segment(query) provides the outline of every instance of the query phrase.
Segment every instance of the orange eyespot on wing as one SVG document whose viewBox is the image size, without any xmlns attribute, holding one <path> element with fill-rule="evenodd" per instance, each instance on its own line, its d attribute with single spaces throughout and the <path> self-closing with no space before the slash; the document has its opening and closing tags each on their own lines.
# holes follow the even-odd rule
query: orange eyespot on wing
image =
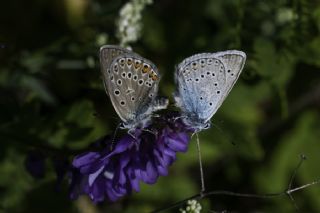
<svg viewBox="0 0 320 213">
<path fill-rule="evenodd" d="M 158 79 L 157 75 L 153 75 L 152 78 L 153 81 L 159 80 Z"/>
<path fill-rule="evenodd" d="M 135 61 L 135 62 L 134 66 L 136 70 L 137 69 L 141 67 L 141 62 L 139 61 Z"/>
<path fill-rule="evenodd" d="M 144 63 L 142 70 L 143 73 L 148 73 L 151 69 L 151 67 L 149 65 L 145 64 Z"/>
</svg>

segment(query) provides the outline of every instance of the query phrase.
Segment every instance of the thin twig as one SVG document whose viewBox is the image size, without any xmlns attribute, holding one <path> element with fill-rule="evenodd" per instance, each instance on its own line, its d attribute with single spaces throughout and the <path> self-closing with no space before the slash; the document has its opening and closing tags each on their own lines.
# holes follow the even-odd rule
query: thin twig
<svg viewBox="0 0 320 213">
<path fill-rule="evenodd" d="M 291 176 L 290 181 L 288 185 L 287 191 L 287 195 L 297 211 L 299 211 L 300 210 L 296 202 L 295 201 L 295 200 L 289 191 L 292 189 L 292 185 L 297 173 L 297 172 L 301 166 L 303 162 L 306 158 L 302 153 L 300 156 L 300 160 L 298 164 L 294 170 Z"/>
<path fill-rule="evenodd" d="M 291 193 L 296 192 L 305 189 L 317 184 L 320 184 L 320 179 L 314 181 L 310 183 L 299 186 L 295 188 L 291 188 L 293 182 L 298 170 L 301 166 L 304 160 L 306 159 L 304 155 L 301 155 L 301 159 L 293 172 L 287 189 L 281 192 L 275 193 L 260 194 L 240 193 L 230 191 L 222 190 L 212 191 L 194 195 L 182 200 L 175 203 L 169 206 L 155 210 L 153 213 L 160 212 L 172 209 L 176 207 L 181 206 L 189 200 L 194 199 L 200 200 L 206 197 L 218 195 L 223 195 L 227 196 L 240 197 L 250 198 L 263 199 L 273 198 L 283 196 L 289 196 L 290 199 L 293 203 L 296 209 L 299 210 L 299 209 L 294 200 Z"/>
<path fill-rule="evenodd" d="M 320 179 L 310 183 L 294 188 L 290 190 L 286 190 L 282 192 L 277 193 L 263 194 L 256 194 L 240 193 L 229 191 L 221 190 L 208 192 L 203 194 L 202 198 L 203 198 L 215 195 L 221 195 L 237 197 L 253 198 L 260 199 L 272 198 L 286 195 L 307 188 L 320 183 Z M 153 211 L 153 213 L 165 211 L 182 205 L 189 200 L 194 199 L 200 200 L 201 196 L 200 194 L 197 194 L 175 203 L 167 207 L 163 208 Z"/>
</svg>

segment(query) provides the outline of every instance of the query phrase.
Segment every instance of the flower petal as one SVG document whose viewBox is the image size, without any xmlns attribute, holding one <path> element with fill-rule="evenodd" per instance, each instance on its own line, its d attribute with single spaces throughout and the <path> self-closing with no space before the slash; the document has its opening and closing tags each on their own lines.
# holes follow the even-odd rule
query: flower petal
<svg viewBox="0 0 320 213">
<path fill-rule="evenodd" d="M 166 143 L 170 148 L 176 152 L 183 152 L 187 151 L 188 145 L 188 143 L 186 143 L 188 136 L 187 134 L 179 133 L 175 135 L 170 135 L 170 137 L 168 137 Z"/>
<path fill-rule="evenodd" d="M 92 186 L 90 192 L 90 196 L 91 198 L 95 203 L 100 202 L 104 200 L 104 193 L 103 180 L 102 178 L 98 178 Z"/>
<path fill-rule="evenodd" d="M 96 152 L 86 152 L 88 153 L 84 153 L 75 157 L 73 161 L 72 165 L 77 168 L 81 167 L 85 165 L 87 165 L 91 163 L 100 157 L 100 156 L 101 155 Z"/>
<path fill-rule="evenodd" d="M 98 174 L 99 176 L 104 168 L 104 166 L 100 168 L 100 169 L 93 173 L 89 175 L 88 182 L 89 186 L 91 186 L 98 176 Z"/>
</svg>

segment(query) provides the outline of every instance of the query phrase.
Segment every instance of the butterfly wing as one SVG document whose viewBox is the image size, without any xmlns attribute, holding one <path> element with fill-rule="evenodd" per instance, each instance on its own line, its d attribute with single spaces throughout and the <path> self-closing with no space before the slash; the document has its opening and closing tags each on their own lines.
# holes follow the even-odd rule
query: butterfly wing
<svg viewBox="0 0 320 213">
<path fill-rule="evenodd" d="M 143 58 L 136 54 L 130 52 L 121 54 L 113 58 L 104 76 L 104 80 L 106 84 L 107 93 L 109 94 L 111 101 L 118 115 L 128 126 L 133 125 L 147 117 L 152 113 L 154 100 L 157 94 L 160 77 L 157 69 L 153 63 Z"/>
<path fill-rule="evenodd" d="M 235 50 L 231 50 L 227 51 L 219 52 L 215 53 L 215 57 L 216 57 L 221 60 L 224 65 L 226 72 L 226 91 L 224 91 L 222 101 L 219 106 L 220 106 L 225 99 L 228 95 L 231 90 L 239 77 L 244 66 L 246 58 L 246 54 L 244 52 Z"/>
<path fill-rule="evenodd" d="M 188 116 L 195 117 L 204 123 L 208 121 L 213 116 L 227 96 L 239 76 L 244 65 L 245 59 L 246 57 L 244 52 L 232 50 L 234 51 L 227 51 L 215 53 L 203 53 L 192 56 L 186 59 L 178 65 L 175 75 L 175 79 L 178 86 L 175 96 L 176 105 L 181 108 L 183 112 Z"/>
</svg>

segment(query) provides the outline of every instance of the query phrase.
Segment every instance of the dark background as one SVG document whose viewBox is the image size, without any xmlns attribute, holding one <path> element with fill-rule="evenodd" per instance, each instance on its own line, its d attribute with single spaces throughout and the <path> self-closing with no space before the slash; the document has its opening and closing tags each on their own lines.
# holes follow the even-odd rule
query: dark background
<svg viewBox="0 0 320 213">
<path fill-rule="evenodd" d="M 131 45 L 134 51 L 154 62 L 158 67 L 163 76 L 160 86 L 161 94 L 172 97 L 175 86 L 173 82 L 174 66 L 184 58 L 196 53 L 238 49 L 247 53 L 247 62 L 236 85 L 220 109 L 212 119 L 214 126 L 200 134 L 207 190 L 227 190 L 246 193 L 266 193 L 281 192 L 287 188 L 292 172 L 300 160 L 300 154 L 306 155 L 307 159 L 297 173 L 293 186 L 304 184 L 320 178 L 319 164 L 320 158 L 320 35 L 320 2 L 313 0 L 273 0 L 267 1 L 245 0 L 214 0 L 180 1 L 164 0 L 155 2 L 143 11 L 143 31 L 139 40 Z M 72 202 L 68 199 L 67 180 L 63 182 L 60 193 L 55 190 L 55 174 L 51 161 L 45 161 L 46 172 L 35 180 L 24 168 L 27 153 L 40 150 L 44 155 L 57 157 L 64 155 L 72 159 L 72 152 L 83 149 L 90 143 L 103 135 L 112 133 L 119 120 L 104 90 L 99 69 L 98 51 L 101 44 L 119 44 L 116 34 L 116 21 L 119 16 L 119 11 L 126 1 L 114 0 L 46 0 L 29 1 L 11 0 L 1 2 L 0 11 L 0 176 L 0 212 L 147 212 L 188 197 L 199 191 L 199 177 L 195 141 L 193 140 L 187 153 L 178 155 L 178 160 L 171 168 L 168 177 L 160 177 L 157 183 L 151 186 L 142 184 L 142 190 L 115 203 L 106 202 L 94 206 L 86 196 Z M 294 212 L 295 208 L 286 196 L 267 199 L 259 199 L 222 196 L 213 196 L 201 201 L 204 210 L 246 212 Z M 316 185 L 293 195 L 302 212 L 320 212 L 320 188 Z"/>
</svg>

